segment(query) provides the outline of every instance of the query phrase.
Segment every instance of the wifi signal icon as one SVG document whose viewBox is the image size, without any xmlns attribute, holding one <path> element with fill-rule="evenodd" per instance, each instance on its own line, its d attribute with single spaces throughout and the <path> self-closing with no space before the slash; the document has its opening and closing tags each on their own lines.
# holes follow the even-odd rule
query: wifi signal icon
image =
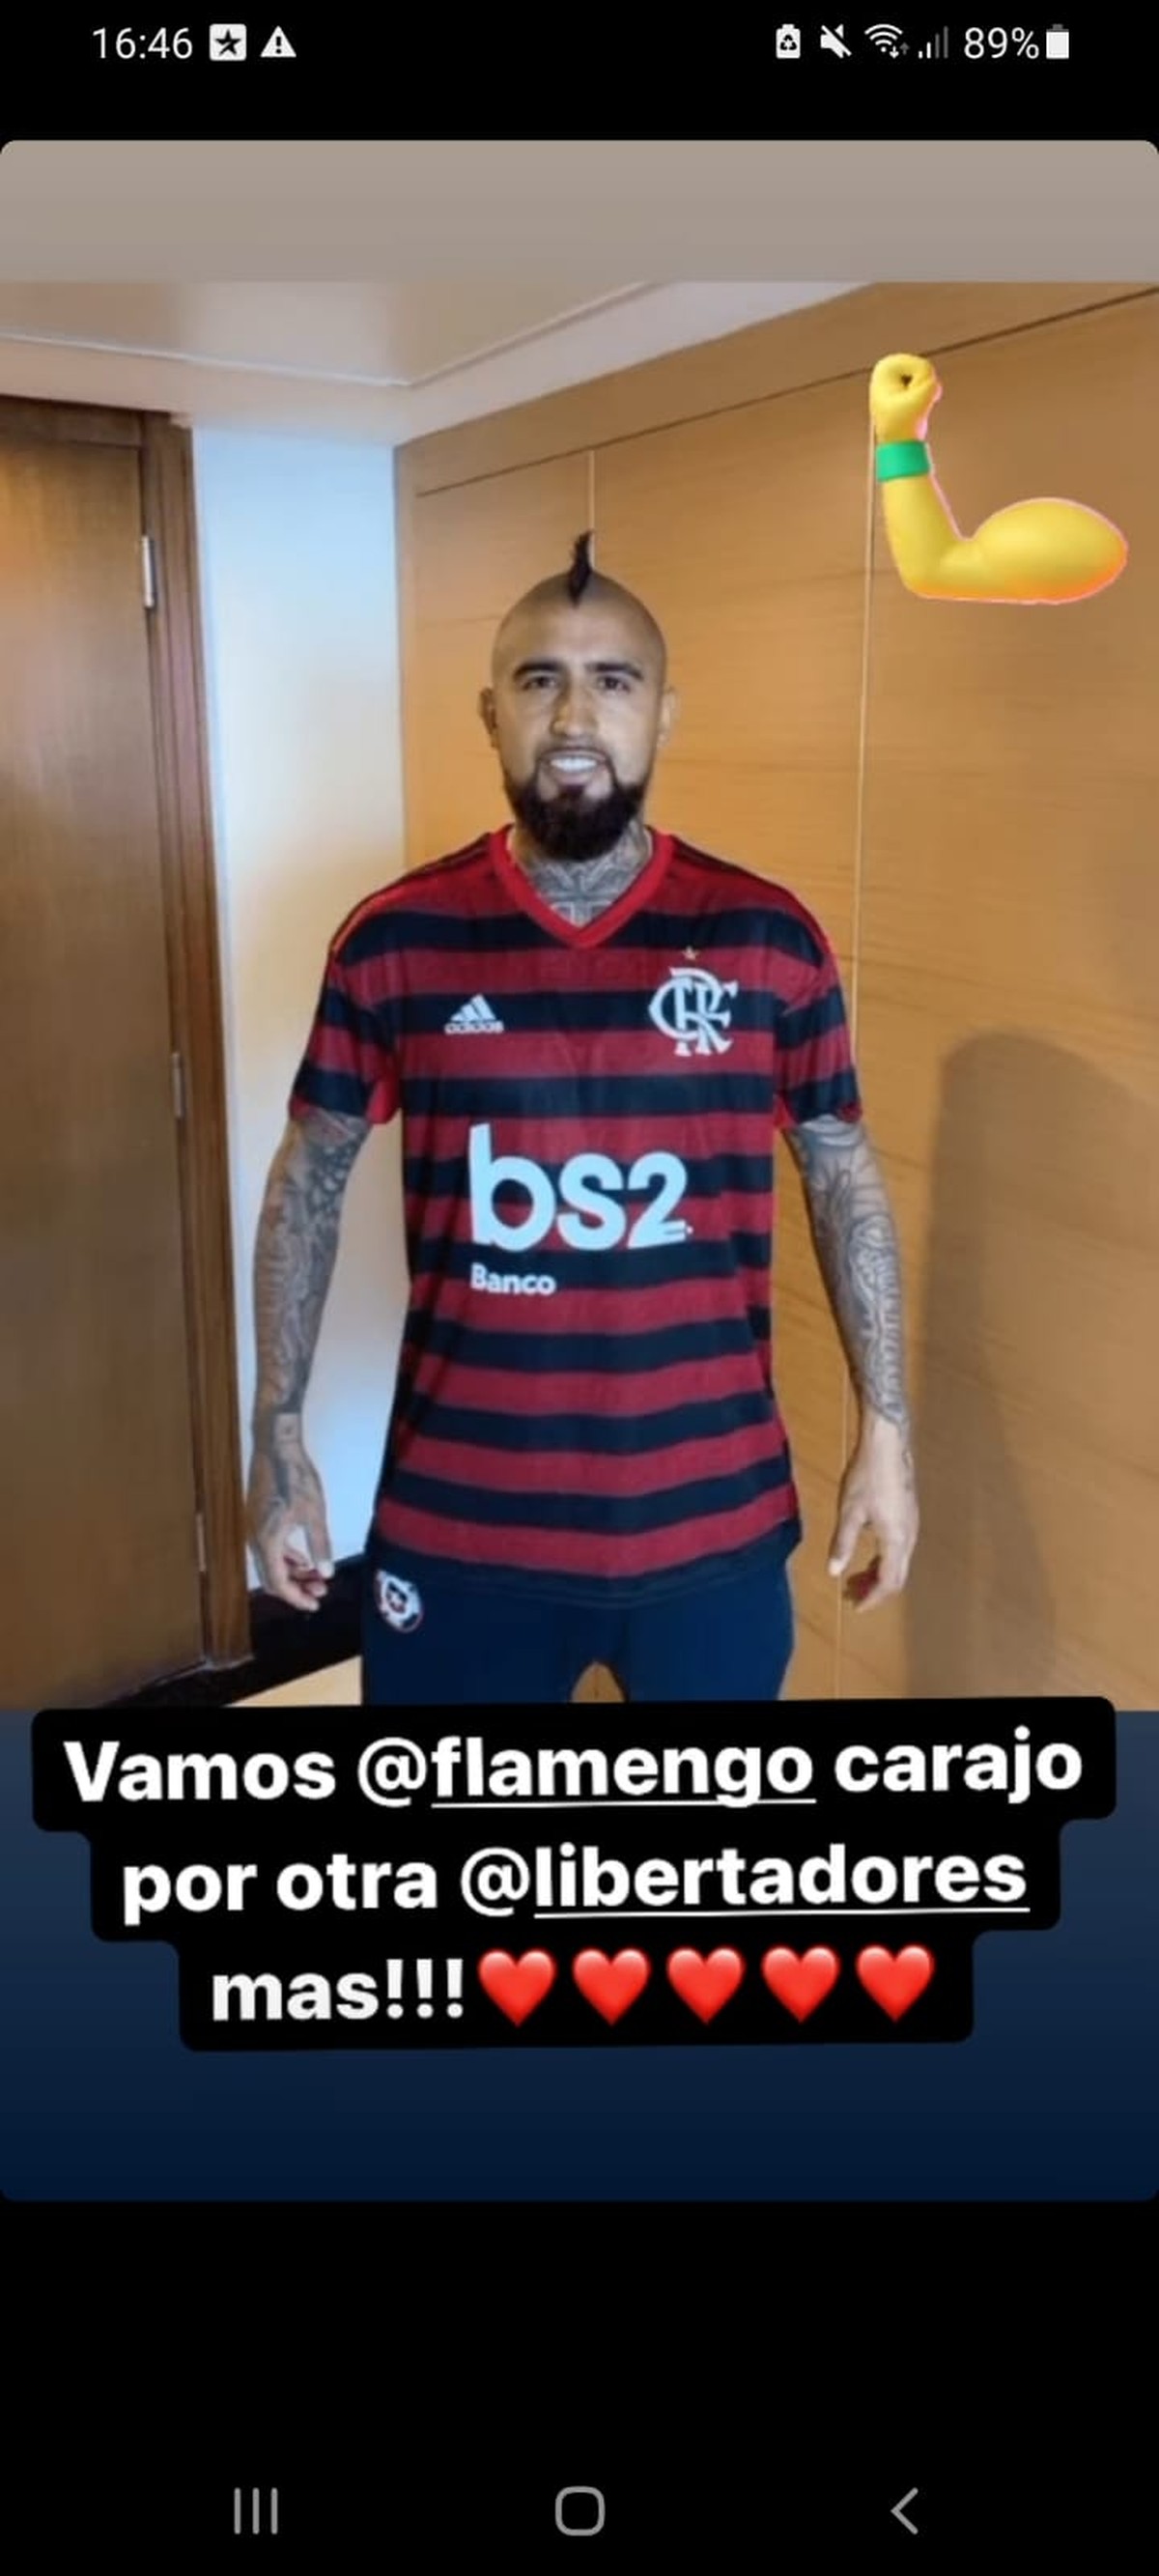
<svg viewBox="0 0 1159 2576">
<path fill-rule="evenodd" d="M 896 57 L 900 50 L 903 31 L 899 27 L 879 22 L 864 31 L 867 38 L 878 50 L 885 54 Z"/>
</svg>

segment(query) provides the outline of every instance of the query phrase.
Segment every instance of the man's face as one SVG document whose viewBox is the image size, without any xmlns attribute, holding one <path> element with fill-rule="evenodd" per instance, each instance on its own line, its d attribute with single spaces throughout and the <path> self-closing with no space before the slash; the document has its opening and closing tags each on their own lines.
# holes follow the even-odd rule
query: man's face
<svg viewBox="0 0 1159 2576">
<path fill-rule="evenodd" d="M 673 707 L 657 645 L 626 602 L 564 601 L 522 609 L 502 630 L 496 648 L 492 686 L 482 694 L 481 713 L 499 758 L 509 804 L 538 848 L 551 855 L 575 859 L 599 856 L 616 845 L 644 803 L 657 750 L 668 736 Z"/>
</svg>

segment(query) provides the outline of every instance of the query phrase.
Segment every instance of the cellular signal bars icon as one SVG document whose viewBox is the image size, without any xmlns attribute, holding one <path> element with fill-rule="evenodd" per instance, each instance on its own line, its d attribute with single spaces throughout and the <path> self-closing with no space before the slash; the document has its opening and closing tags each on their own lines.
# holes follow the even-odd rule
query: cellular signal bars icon
<svg viewBox="0 0 1159 2576">
<path fill-rule="evenodd" d="M 918 59 L 936 59 L 947 57 L 949 53 L 949 28 L 943 28 L 941 34 L 919 49 Z"/>
</svg>

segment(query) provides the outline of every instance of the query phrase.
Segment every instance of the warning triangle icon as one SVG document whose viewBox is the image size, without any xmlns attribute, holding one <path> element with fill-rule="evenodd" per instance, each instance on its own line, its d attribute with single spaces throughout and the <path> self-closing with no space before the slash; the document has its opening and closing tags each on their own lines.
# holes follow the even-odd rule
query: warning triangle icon
<svg viewBox="0 0 1159 2576">
<path fill-rule="evenodd" d="M 281 29 L 277 27 L 262 50 L 262 58 L 274 57 L 283 58 L 296 58 L 295 50 Z"/>
</svg>

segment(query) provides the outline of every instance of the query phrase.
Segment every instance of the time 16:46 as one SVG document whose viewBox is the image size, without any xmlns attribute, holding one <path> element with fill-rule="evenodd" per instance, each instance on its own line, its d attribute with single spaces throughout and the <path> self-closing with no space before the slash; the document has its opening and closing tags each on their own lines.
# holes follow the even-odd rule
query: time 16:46
<svg viewBox="0 0 1159 2576">
<path fill-rule="evenodd" d="M 190 31 L 184 28 L 172 32 L 163 28 L 150 35 L 138 34 L 124 27 L 111 38 L 108 28 L 99 27 L 91 32 L 98 46 L 100 58 L 107 59 L 112 52 L 124 60 L 148 54 L 167 57 L 170 53 L 179 60 L 192 57 L 193 41 Z"/>
</svg>

